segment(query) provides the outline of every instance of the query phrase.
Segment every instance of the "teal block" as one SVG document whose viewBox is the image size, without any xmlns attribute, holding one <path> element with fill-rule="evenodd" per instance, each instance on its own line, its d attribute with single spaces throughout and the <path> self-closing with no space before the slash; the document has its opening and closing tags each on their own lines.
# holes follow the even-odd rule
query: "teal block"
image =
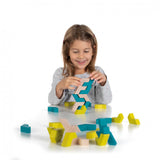
<svg viewBox="0 0 160 160">
<path fill-rule="evenodd" d="M 91 78 L 89 82 L 84 82 L 82 86 L 92 86 L 92 85 L 94 81 L 95 80 L 91 80 Z"/>
<path fill-rule="evenodd" d="M 78 126 L 81 132 L 82 131 L 91 131 L 96 130 L 96 124 L 80 124 L 82 125 L 78 125 Z"/>
<path fill-rule="evenodd" d="M 92 87 L 93 86 L 86 86 L 88 87 L 84 90 L 81 90 L 79 94 L 88 94 L 90 91 Z"/>
<path fill-rule="evenodd" d="M 86 106 L 86 108 L 90 107 L 91 106 L 91 102 L 90 101 L 86 101 L 84 105 Z"/>
<path fill-rule="evenodd" d="M 111 145 L 116 145 L 117 143 L 112 133 L 110 131 L 110 135 L 108 140 L 108 144 Z"/>
<path fill-rule="evenodd" d="M 59 112 L 58 107 L 48 107 L 48 112 L 58 112 L 58 110 Z"/>
<path fill-rule="evenodd" d="M 86 131 L 87 130 L 87 126 L 84 124 L 80 124 L 82 125 L 78 125 L 78 126 L 81 132 L 82 131 Z"/>
<path fill-rule="evenodd" d="M 87 130 L 92 131 L 92 130 L 96 130 L 96 124 L 86 124 L 87 126 Z"/>
<path fill-rule="evenodd" d="M 101 128 L 100 131 L 101 133 L 106 134 L 110 134 L 110 130 L 109 127 L 105 126 Z"/>
<path fill-rule="evenodd" d="M 85 99 L 84 98 L 80 98 L 77 94 L 72 94 L 76 102 L 85 102 Z"/>
<path fill-rule="evenodd" d="M 101 133 L 100 131 L 96 131 L 96 132 L 98 136 L 99 138 Z"/>
<path fill-rule="evenodd" d="M 96 124 L 102 125 L 102 126 L 106 125 L 110 123 L 112 123 L 112 118 L 99 118 L 97 119 L 96 120 Z"/>
<path fill-rule="evenodd" d="M 80 106 L 76 109 L 79 110 L 83 107 L 81 106 Z"/>
<path fill-rule="evenodd" d="M 24 133 L 31 133 L 31 128 L 28 124 L 24 124 L 20 127 L 20 131 Z"/>
</svg>

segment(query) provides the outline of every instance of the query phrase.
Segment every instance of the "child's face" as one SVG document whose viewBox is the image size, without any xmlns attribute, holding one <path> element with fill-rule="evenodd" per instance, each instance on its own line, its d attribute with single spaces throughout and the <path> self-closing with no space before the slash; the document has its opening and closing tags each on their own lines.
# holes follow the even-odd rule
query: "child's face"
<svg viewBox="0 0 160 160">
<path fill-rule="evenodd" d="M 91 43 L 86 41 L 79 40 L 75 40 L 71 46 L 70 49 L 69 54 L 71 61 L 77 70 L 81 70 L 85 71 L 85 69 L 90 62 L 92 58 L 93 53 L 92 50 Z"/>
</svg>

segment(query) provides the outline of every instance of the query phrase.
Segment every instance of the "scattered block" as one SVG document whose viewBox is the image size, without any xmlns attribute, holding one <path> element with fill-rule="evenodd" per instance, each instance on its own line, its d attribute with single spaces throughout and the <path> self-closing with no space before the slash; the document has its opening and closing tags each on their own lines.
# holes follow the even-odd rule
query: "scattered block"
<svg viewBox="0 0 160 160">
<path fill-rule="evenodd" d="M 107 125 L 108 124 L 112 123 L 112 118 L 100 118 L 96 119 L 96 124 L 100 124 L 99 125 L 100 128 Z"/>
<path fill-rule="evenodd" d="M 76 103 L 74 102 L 64 102 L 64 106 L 66 107 L 70 107 L 74 105 Z"/>
<path fill-rule="evenodd" d="M 110 136 L 110 134 L 103 134 L 101 133 L 99 138 L 96 138 L 96 144 L 100 146 L 102 146 L 106 145 Z"/>
<path fill-rule="evenodd" d="M 31 128 L 28 124 L 24 124 L 20 127 L 20 131 L 24 133 L 31 133 Z"/>
<path fill-rule="evenodd" d="M 99 138 L 101 135 L 102 134 L 109 134 L 110 135 L 108 140 L 108 144 L 111 145 L 116 145 L 117 143 L 112 134 L 110 131 L 109 126 L 108 128 L 107 124 L 112 122 L 112 118 L 98 118 L 100 119 L 96 119 L 96 123 L 99 124 L 99 130 L 97 131 L 96 132 Z"/>
<path fill-rule="evenodd" d="M 56 128 L 64 128 L 61 122 L 49 122 L 49 127 Z"/>
<path fill-rule="evenodd" d="M 106 109 L 107 108 L 106 104 L 95 104 L 95 109 Z"/>
<path fill-rule="evenodd" d="M 51 142 L 53 143 L 57 143 L 60 142 L 63 136 L 64 130 L 64 128 L 58 128 L 48 127 L 47 129 L 49 133 Z"/>
<path fill-rule="evenodd" d="M 121 123 L 123 121 L 124 117 L 122 113 L 121 113 L 117 116 L 119 117 L 114 117 L 112 118 L 112 122 L 117 123 Z"/>
<path fill-rule="evenodd" d="M 63 125 L 65 129 L 66 132 L 80 132 L 80 130 L 78 126 L 76 125 L 70 125 L 67 119 L 60 119 L 60 121 Z"/>
<path fill-rule="evenodd" d="M 63 125 L 59 122 L 49 122 L 49 127 L 47 129 L 50 136 L 50 139 L 52 143 L 56 143 L 60 142 L 63 136 L 64 130 L 64 129 Z"/>
<path fill-rule="evenodd" d="M 88 146 L 89 144 L 89 139 L 79 138 L 78 139 L 78 144 L 82 146 Z"/>
<path fill-rule="evenodd" d="M 89 139 L 93 139 L 98 138 L 96 131 L 91 131 L 86 133 L 86 138 Z"/>
<path fill-rule="evenodd" d="M 132 114 L 131 112 L 128 116 L 129 123 L 132 124 L 136 125 L 140 125 L 140 123 L 139 119 L 135 119 L 133 112 Z"/>
<path fill-rule="evenodd" d="M 96 124 L 80 124 L 82 125 L 78 125 L 78 126 L 81 132 L 82 131 L 91 131 L 96 130 Z"/>
<path fill-rule="evenodd" d="M 58 107 L 50 107 L 49 105 L 48 110 L 48 112 L 56 112 L 57 114 L 58 110 L 59 112 Z"/>
<path fill-rule="evenodd" d="M 108 140 L 108 144 L 111 145 L 117 145 L 117 143 L 112 133 L 110 131 L 110 135 Z"/>
<path fill-rule="evenodd" d="M 72 143 L 73 139 L 77 138 L 77 136 L 75 132 L 66 132 L 63 139 L 61 146 L 66 147 L 68 147 L 72 145 Z"/>
</svg>

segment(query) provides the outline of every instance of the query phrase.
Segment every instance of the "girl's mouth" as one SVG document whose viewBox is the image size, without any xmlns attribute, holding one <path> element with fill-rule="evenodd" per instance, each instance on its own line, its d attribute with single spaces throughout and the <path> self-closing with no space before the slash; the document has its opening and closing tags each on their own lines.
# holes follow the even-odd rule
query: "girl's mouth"
<svg viewBox="0 0 160 160">
<path fill-rule="evenodd" d="M 77 60 L 76 62 L 80 65 L 82 65 L 86 63 L 86 60 L 81 61 Z"/>
</svg>

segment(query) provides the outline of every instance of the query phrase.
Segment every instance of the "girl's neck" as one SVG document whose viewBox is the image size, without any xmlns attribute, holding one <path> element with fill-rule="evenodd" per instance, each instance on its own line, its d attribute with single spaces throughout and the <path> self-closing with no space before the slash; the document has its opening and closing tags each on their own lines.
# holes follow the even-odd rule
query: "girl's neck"
<svg viewBox="0 0 160 160">
<path fill-rule="evenodd" d="M 76 69 L 75 71 L 75 75 L 80 74 L 84 74 L 86 72 L 85 69 L 79 70 Z"/>
</svg>

